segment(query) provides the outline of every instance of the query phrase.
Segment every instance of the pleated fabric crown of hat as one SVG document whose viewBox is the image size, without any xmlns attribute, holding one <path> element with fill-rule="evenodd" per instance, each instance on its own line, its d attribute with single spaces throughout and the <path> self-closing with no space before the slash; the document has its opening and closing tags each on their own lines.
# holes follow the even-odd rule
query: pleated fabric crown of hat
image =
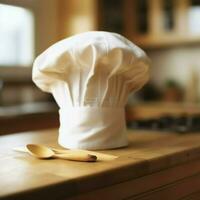
<svg viewBox="0 0 200 200">
<path fill-rule="evenodd" d="M 42 90 L 46 92 L 52 93 L 59 107 L 60 123 L 58 143 L 66 148 L 99 149 L 104 149 L 121 147 L 127 145 L 125 118 L 124 113 L 124 109 L 129 93 L 139 89 L 147 82 L 149 75 L 148 71 L 149 67 L 149 60 L 145 53 L 141 49 L 119 34 L 107 32 L 93 31 L 79 34 L 63 40 L 54 44 L 35 59 L 32 77 L 36 85 Z"/>
</svg>

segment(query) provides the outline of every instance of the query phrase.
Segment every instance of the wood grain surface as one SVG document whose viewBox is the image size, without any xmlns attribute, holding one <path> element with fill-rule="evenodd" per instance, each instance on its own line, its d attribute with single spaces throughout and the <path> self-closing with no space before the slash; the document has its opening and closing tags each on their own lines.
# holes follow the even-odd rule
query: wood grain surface
<svg viewBox="0 0 200 200">
<path fill-rule="evenodd" d="M 130 142 L 129 147 L 119 149 L 102 151 L 100 152 L 118 156 L 117 159 L 110 161 L 101 161 L 94 163 L 85 163 L 55 159 L 47 160 L 40 160 L 23 153 L 12 151 L 13 148 L 31 143 L 43 144 L 53 147 L 58 148 L 57 139 L 58 134 L 56 130 L 48 130 L 44 131 L 39 131 L 9 135 L 0 137 L 0 199 L 20 200 L 27 199 L 72 199 L 77 197 L 79 199 L 80 195 L 86 195 L 84 199 L 89 199 L 86 194 L 95 193 L 101 197 L 106 194 L 110 194 L 113 198 L 108 199 L 125 199 L 123 198 L 139 199 L 132 195 L 140 195 L 145 192 L 146 194 L 153 189 L 158 188 L 164 185 L 177 182 L 179 189 L 187 187 L 192 188 L 186 195 L 195 194 L 200 191 L 199 185 L 200 175 L 200 134 L 194 134 L 180 135 L 171 133 L 147 132 L 138 132 L 129 131 L 127 132 Z M 118 197 L 112 196 L 113 192 L 112 186 Z M 169 187 L 168 192 L 174 192 L 173 188 Z M 167 191 L 159 190 L 163 196 Z M 199 187 L 193 187 L 193 181 Z M 152 198 L 157 194 L 151 192 Z M 179 180 L 183 180 L 179 186 Z M 147 198 L 143 195 L 141 199 Z M 124 188 L 121 192 L 119 188 Z M 188 180 L 185 184 L 186 177 Z M 94 199 L 94 196 L 90 198 Z"/>
</svg>

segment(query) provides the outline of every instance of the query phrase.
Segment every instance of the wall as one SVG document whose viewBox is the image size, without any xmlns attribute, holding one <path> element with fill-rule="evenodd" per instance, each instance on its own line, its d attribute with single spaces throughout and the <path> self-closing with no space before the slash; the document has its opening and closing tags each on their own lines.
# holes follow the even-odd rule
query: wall
<svg viewBox="0 0 200 200">
<path fill-rule="evenodd" d="M 152 60 L 151 77 L 152 81 L 159 87 L 163 88 L 164 85 L 167 80 L 170 79 L 176 80 L 182 87 L 187 88 L 192 75 L 195 73 L 198 77 L 200 80 L 200 47 L 199 45 L 197 46 L 177 47 L 173 47 L 165 49 L 150 50 L 146 52 Z M 200 94 L 200 85 L 198 84 L 199 86 L 198 91 Z"/>
</svg>

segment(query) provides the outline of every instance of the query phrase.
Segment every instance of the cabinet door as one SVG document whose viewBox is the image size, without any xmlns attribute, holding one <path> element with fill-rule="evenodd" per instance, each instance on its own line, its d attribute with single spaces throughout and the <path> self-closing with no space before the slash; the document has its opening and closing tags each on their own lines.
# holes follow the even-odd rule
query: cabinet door
<svg viewBox="0 0 200 200">
<path fill-rule="evenodd" d="M 99 0 L 98 7 L 99 5 L 99 29 L 103 31 L 108 31 L 112 32 L 123 33 L 124 29 L 123 10 L 123 0 Z"/>
<path fill-rule="evenodd" d="M 126 35 L 130 37 L 140 35 L 144 35 L 148 34 L 149 30 L 149 20 L 148 22 L 149 7 L 148 0 L 125 0 L 124 3 L 124 17 L 125 27 L 124 31 Z"/>
<path fill-rule="evenodd" d="M 162 19 L 163 21 L 162 12 L 162 1 L 164 0 L 128 0 L 126 1 L 125 10 L 126 10 L 125 15 L 126 28 L 125 29 L 125 34 L 130 38 L 137 44 L 142 45 L 148 45 L 153 42 L 157 40 L 163 31 Z M 168 6 L 166 10 L 168 11 L 166 15 L 169 13 L 169 5 L 166 6 Z"/>
<path fill-rule="evenodd" d="M 149 7 L 148 2 L 148 0 L 136 0 L 138 1 L 134 1 L 133 8 L 137 17 L 134 19 L 132 19 L 136 21 L 134 22 L 135 26 L 135 32 L 137 32 L 139 34 L 145 34 L 149 32 L 149 27 L 148 16 L 149 12 L 148 5 Z"/>
<path fill-rule="evenodd" d="M 174 29 L 174 25 L 175 25 L 174 23 L 175 19 L 174 21 L 175 16 L 174 7 L 174 1 L 172 0 L 162 0 L 162 26 L 163 30 L 167 32 L 175 30 Z"/>
</svg>

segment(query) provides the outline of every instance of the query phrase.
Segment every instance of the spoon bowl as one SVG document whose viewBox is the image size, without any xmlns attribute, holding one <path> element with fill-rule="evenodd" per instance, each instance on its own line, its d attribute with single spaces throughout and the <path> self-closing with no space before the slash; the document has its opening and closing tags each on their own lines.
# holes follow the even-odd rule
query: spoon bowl
<svg viewBox="0 0 200 200">
<path fill-rule="evenodd" d="M 53 157 L 55 153 L 49 148 L 45 147 L 46 146 L 31 144 L 30 144 L 26 145 L 26 146 L 30 154 L 38 158 L 45 159 Z"/>
</svg>

